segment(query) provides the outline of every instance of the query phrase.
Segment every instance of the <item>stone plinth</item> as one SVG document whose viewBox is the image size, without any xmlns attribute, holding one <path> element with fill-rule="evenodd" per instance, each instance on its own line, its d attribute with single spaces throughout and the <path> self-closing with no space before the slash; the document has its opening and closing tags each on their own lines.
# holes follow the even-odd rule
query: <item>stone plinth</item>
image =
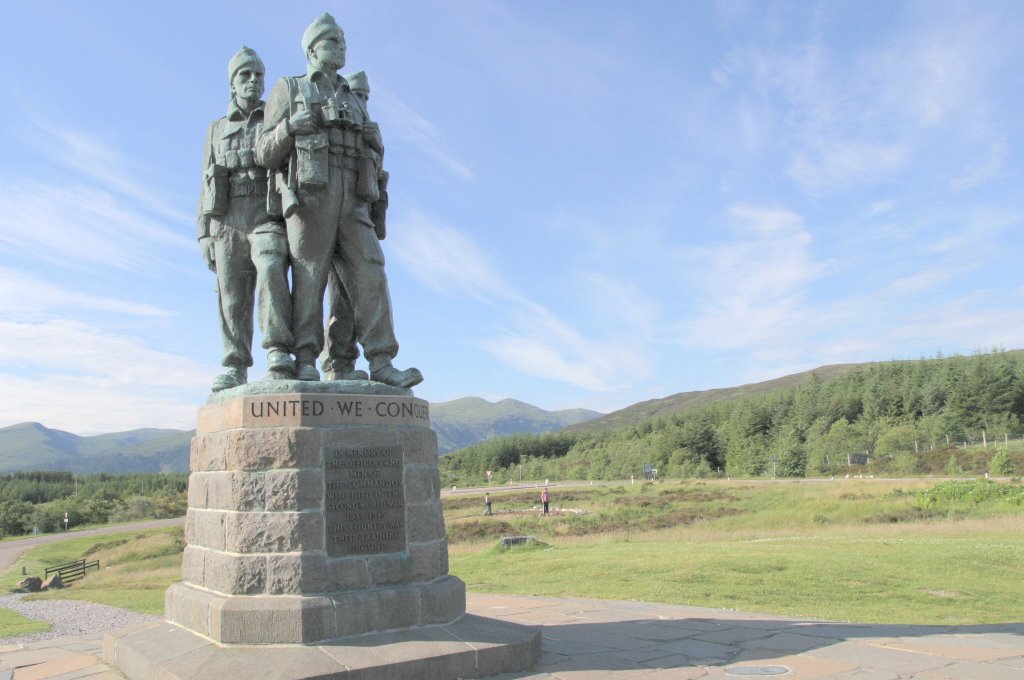
<svg viewBox="0 0 1024 680">
<path fill-rule="evenodd" d="M 213 650 L 260 645 L 328 645 L 335 652 L 353 645 L 337 641 L 362 636 L 357 646 L 364 647 L 368 636 L 395 635 L 393 653 L 409 656 L 421 641 L 442 635 L 428 666 L 447 667 L 437 659 L 467 651 L 449 643 L 465 638 L 465 585 L 448 574 L 448 554 L 440 498 L 436 436 L 429 426 L 429 405 L 406 390 L 373 383 L 280 381 L 246 386 L 217 394 L 200 410 L 196 437 L 192 441 L 182 580 L 166 591 L 165 625 L 108 640 L 108 657 L 131 677 L 157 677 L 131 674 L 128 669 L 144 666 L 145 649 L 174 630 L 174 639 Z M 473 653 L 475 672 L 466 675 L 460 661 L 458 677 L 478 677 L 507 670 L 501 644 L 481 647 L 492 660 L 480 667 L 480 654 Z M 538 645 L 535 632 L 509 629 L 503 633 L 520 646 L 517 670 L 531 666 L 537 655 L 521 653 Z M 350 677 L 318 673 L 307 677 Z"/>
</svg>

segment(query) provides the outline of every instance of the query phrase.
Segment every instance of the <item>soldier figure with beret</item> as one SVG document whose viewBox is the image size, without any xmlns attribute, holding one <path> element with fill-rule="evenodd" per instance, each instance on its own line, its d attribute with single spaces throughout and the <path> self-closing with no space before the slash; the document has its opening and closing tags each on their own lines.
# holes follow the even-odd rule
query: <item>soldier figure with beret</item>
<svg viewBox="0 0 1024 680">
<path fill-rule="evenodd" d="M 214 380 L 213 392 L 247 384 L 247 369 L 253 364 L 252 353 L 254 298 L 258 301 L 258 316 L 264 347 L 268 352 L 268 368 L 273 379 L 294 377 L 295 365 L 290 353 L 293 341 L 291 329 L 291 300 L 287 281 L 288 252 L 284 224 L 267 213 L 267 172 L 255 160 L 255 144 L 264 121 L 264 65 L 255 51 L 244 46 L 229 62 L 228 72 L 231 91 L 228 115 L 213 122 L 208 131 L 203 154 L 203 185 L 199 204 L 198 235 L 201 252 L 207 265 L 216 275 L 224 354 L 222 363 L 228 370 Z"/>
<path fill-rule="evenodd" d="M 399 370 L 391 364 L 398 350 L 382 251 L 371 215 L 371 205 L 379 199 L 363 190 L 368 183 L 359 181 L 366 149 L 383 152 L 379 129 L 338 71 L 345 65 L 346 38 L 332 16 L 325 13 L 306 29 L 301 41 L 308 63 L 306 76 L 280 78 L 268 98 L 263 129 L 257 141 L 257 161 L 273 173 L 269 205 L 273 213 L 279 211 L 286 221 L 288 244 L 292 260 L 292 329 L 297 379 L 319 380 L 315 362 L 324 345 L 323 301 L 333 257 L 337 254 L 340 273 L 353 310 L 355 334 L 369 363 L 371 380 L 406 388 L 422 382 L 422 374 L 416 369 Z"/>
</svg>

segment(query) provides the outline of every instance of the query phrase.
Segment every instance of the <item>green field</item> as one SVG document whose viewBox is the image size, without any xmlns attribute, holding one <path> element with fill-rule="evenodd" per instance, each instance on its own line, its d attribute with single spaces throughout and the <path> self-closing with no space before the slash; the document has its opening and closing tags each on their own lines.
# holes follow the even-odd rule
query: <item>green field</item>
<svg viewBox="0 0 1024 680">
<path fill-rule="evenodd" d="M 138 532 L 129 532 L 90 537 L 81 537 L 58 543 L 44 544 L 25 552 L 19 560 L 0 577 L 0 588 L 11 591 L 22 578 L 22 565 L 28 574 L 43 576 L 45 568 L 86 557 L 89 561 L 100 560 L 100 571 L 90 573 L 84 578 L 65 589 L 29 595 L 26 599 L 45 599 L 54 598 L 77 599 L 126 608 L 149 614 L 163 614 L 163 593 L 171 583 L 180 578 L 181 553 L 184 546 L 181 527 L 169 527 Z"/>
<path fill-rule="evenodd" d="M 491 493 L 495 515 L 482 518 L 482 493 L 443 498 L 450 541 L 450 568 L 472 591 L 663 602 L 870 623 L 957 624 L 1024 622 L 1024 508 L 1019 501 L 1024 491 L 1019 485 L 978 482 L 944 485 L 929 499 L 918 492 L 936 487 L 938 481 L 842 480 L 828 481 L 698 481 L 551 487 L 554 514 L 543 518 L 536 509 L 540 489 Z M 73 597 L 160 614 L 164 589 L 180 576 L 181 529 L 165 529 L 144 533 L 79 539 L 34 549 L 0 579 L 0 585 L 10 587 L 20 579 L 20 564 L 41 575 L 42 567 L 84 556 L 101 561 L 102 569 L 65 591 L 31 597 Z M 549 548 L 496 550 L 502 535 L 532 535 Z"/>
<path fill-rule="evenodd" d="M 51 629 L 51 625 L 47 623 L 26 618 L 20 614 L 10 610 L 0 608 L 0 638 L 18 636 L 27 634 L 47 631 Z"/>
<path fill-rule="evenodd" d="M 451 570 L 476 591 L 662 602 L 875 623 L 964 624 L 1024 621 L 1024 511 L 1004 500 L 952 502 L 926 508 L 915 492 L 936 485 L 927 481 L 837 480 L 833 482 L 697 482 L 552 489 L 552 506 L 580 512 L 553 515 L 517 514 L 535 504 L 534 493 L 491 494 L 497 514 L 492 517 L 466 516 L 479 508 L 479 499 L 463 497 L 446 501 L 451 542 Z M 506 534 L 532 535 L 552 547 L 545 550 L 494 550 L 497 537 Z"/>
</svg>

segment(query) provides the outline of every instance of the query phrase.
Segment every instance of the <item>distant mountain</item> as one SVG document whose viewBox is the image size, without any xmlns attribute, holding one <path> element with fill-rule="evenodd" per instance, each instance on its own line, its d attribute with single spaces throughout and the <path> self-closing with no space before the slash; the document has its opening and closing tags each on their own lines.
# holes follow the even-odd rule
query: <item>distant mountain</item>
<svg viewBox="0 0 1024 680">
<path fill-rule="evenodd" d="M 582 409 L 547 411 L 526 403 L 512 399 L 506 399 L 493 403 L 477 397 L 467 397 L 453 401 L 431 404 L 431 422 L 438 435 L 439 453 L 443 454 L 500 436 L 529 433 L 534 434 L 554 431 L 601 416 L 599 412 Z"/>
<path fill-rule="evenodd" d="M 91 436 L 81 436 L 60 430 L 48 428 L 39 423 L 30 422 L 0 428 L 0 472 L 11 472 L 28 470 L 65 470 L 82 473 L 105 472 L 156 472 L 187 471 L 190 440 L 194 431 L 149 428 Z"/>
<path fill-rule="evenodd" d="M 84 436 L 46 427 L 36 421 L 0 428 L 0 473 L 30 470 L 66 470 L 79 473 L 188 472 L 189 445 L 195 432 L 167 429 L 142 429 L 91 436 Z M 439 450 L 442 454 L 501 435 L 549 432 L 602 415 L 582 408 L 549 412 L 509 398 L 494 404 L 482 399 L 470 397 L 431 405 L 432 426 L 438 432 Z"/>
<path fill-rule="evenodd" d="M 789 375 L 766 381 L 734 387 L 679 393 L 662 398 L 644 401 L 614 412 L 583 422 L 566 425 L 564 431 L 587 432 L 618 428 L 654 416 L 670 414 L 698 404 L 722 402 L 765 393 L 799 384 L 813 373 L 824 382 L 849 373 L 859 367 L 865 367 L 869 364 L 837 364 L 823 366 L 812 370 Z"/>
</svg>

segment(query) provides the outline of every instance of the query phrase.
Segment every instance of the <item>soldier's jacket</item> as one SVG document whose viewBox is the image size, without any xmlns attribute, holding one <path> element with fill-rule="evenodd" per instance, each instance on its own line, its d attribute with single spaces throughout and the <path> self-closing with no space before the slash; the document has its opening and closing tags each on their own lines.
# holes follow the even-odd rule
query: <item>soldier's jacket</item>
<svg viewBox="0 0 1024 680">
<path fill-rule="evenodd" d="M 279 79 L 267 100 L 263 131 L 257 142 L 257 158 L 262 165 L 272 171 L 282 170 L 283 175 L 288 173 L 288 163 L 294 152 L 298 167 L 291 169 L 299 194 L 317 191 L 325 187 L 330 166 L 358 170 L 358 161 L 368 146 L 382 147 L 378 136 L 364 134 L 363 127 L 369 120 L 363 103 L 352 93 L 343 77 L 329 75 L 309 66 L 306 75 Z M 313 134 L 289 135 L 286 121 L 291 114 L 309 107 L 318 128 Z M 334 108 L 338 122 L 332 123 L 325 111 Z"/>
<path fill-rule="evenodd" d="M 198 213 L 198 237 L 213 236 L 225 227 L 248 233 L 278 229 L 277 221 L 269 216 L 266 211 L 267 171 L 256 162 L 255 151 L 257 139 L 263 127 L 264 111 L 263 103 L 247 115 L 237 105 L 233 98 L 226 116 L 213 122 L 208 130 L 203 155 L 203 180 Z"/>
</svg>

